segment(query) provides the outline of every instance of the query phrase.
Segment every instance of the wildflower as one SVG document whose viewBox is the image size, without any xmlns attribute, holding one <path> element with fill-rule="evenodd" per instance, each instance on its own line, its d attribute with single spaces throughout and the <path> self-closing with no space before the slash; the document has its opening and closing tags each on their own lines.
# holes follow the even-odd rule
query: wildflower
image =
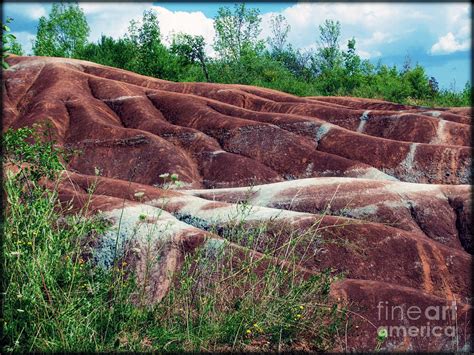
<svg viewBox="0 0 474 355">
<path fill-rule="evenodd" d="M 301 314 L 296 314 L 295 319 L 299 319 L 303 317 L 302 316 Z"/>
<path fill-rule="evenodd" d="M 143 197 L 145 193 L 142 191 L 138 191 L 140 192 L 137 192 L 133 195 L 138 198 Z"/>
<path fill-rule="evenodd" d="M 248 330 L 247 328 L 246 333 L 250 335 L 252 332 L 249 328 Z"/>
<path fill-rule="evenodd" d="M 167 178 L 170 174 L 169 173 L 165 173 L 158 176 L 162 178 Z"/>
<path fill-rule="evenodd" d="M 299 307 L 302 311 L 304 308 L 304 306 L 300 305 Z"/>
<path fill-rule="evenodd" d="M 122 263 L 122 266 L 126 266 L 127 264 L 126 260 L 125 262 L 124 260 Z"/>
</svg>

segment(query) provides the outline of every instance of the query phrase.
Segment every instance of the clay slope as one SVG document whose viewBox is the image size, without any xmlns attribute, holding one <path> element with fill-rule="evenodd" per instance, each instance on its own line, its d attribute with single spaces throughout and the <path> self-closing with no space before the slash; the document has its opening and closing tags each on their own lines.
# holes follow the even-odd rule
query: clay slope
<svg viewBox="0 0 474 355">
<path fill-rule="evenodd" d="M 61 200 L 78 208 L 88 207 L 91 213 L 102 213 L 119 232 L 113 230 L 97 240 L 95 261 L 106 267 L 111 264 L 111 246 L 117 244 L 125 250 L 135 250 L 137 254 L 128 261 L 141 280 L 145 273 L 145 254 L 159 256 L 159 261 L 148 273 L 153 281 L 147 285 L 149 303 L 158 302 L 172 285 L 173 273 L 179 269 L 184 255 L 214 240 L 224 240 L 226 226 L 235 216 L 243 202 L 251 207 L 246 216 L 248 228 L 264 222 L 270 229 L 254 252 L 258 254 L 270 245 L 276 249 L 286 242 L 285 237 L 272 239 L 272 229 L 286 229 L 303 233 L 317 226 L 312 238 L 303 241 L 299 252 L 302 273 L 312 274 L 328 268 L 345 275 L 345 279 L 332 285 L 333 300 L 350 308 L 350 330 L 344 343 L 335 345 L 335 350 L 375 350 L 377 328 L 381 326 L 422 327 L 428 322 L 441 328 L 456 324 L 456 335 L 426 336 L 391 335 L 383 345 L 385 350 L 445 350 L 468 349 L 470 340 L 472 236 L 470 188 L 471 179 L 470 108 L 424 108 L 400 105 L 378 100 L 335 97 L 314 97 L 302 98 L 271 90 L 247 86 L 200 83 L 174 83 L 78 60 L 36 57 L 12 57 L 3 77 L 3 129 L 20 127 L 43 121 L 51 122 L 54 138 L 60 145 L 81 151 L 69 164 L 60 191 Z M 417 319 L 383 319 L 377 305 L 421 308 L 450 306 L 455 301 L 458 308 L 446 319 L 434 320 L 424 315 Z M 180 190 L 165 189 L 163 173 L 176 173 L 185 184 Z M 229 247 L 239 249 L 238 241 L 230 241 Z M 92 186 L 95 196 L 89 201 L 88 192 Z"/>
</svg>

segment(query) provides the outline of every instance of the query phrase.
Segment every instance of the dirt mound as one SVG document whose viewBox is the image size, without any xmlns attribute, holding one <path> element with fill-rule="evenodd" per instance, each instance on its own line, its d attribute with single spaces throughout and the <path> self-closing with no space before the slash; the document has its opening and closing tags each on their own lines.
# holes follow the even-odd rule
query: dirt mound
<svg viewBox="0 0 474 355">
<path fill-rule="evenodd" d="M 302 98 L 267 89 L 246 86 L 199 83 L 173 83 L 87 62 L 60 58 L 13 57 L 8 59 L 11 67 L 4 72 L 3 129 L 20 127 L 46 121 L 52 125 L 52 136 L 60 145 L 81 151 L 70 162 L 60 189 L 60 199 L 78 209 L 88 205 L 91 213 L 102 213 L 117 230 L 104 235 L 96 243 L 95 262 L 107 267 L 112 261 L 111 244 L 137 251 L 128 264 L 137 271 L 139 283 L 146 273 L 152 281 L 147 286 L 149 303 L 158 302 L 172 285 L 173 273 L 179 269 L 184 255 L 213 240 L 225 240 L 227 226 L 242 205 L 249 206 L 245 213 L 245 225 L 250 229 L 264 222 L 268 228 L 253 251 L 261 253 L 269 247 L 277 249 L 288 243 L 289 233 L 273 239 L 274 231 L 289 230 L 312 235 L 297 249 L 302 273 L 317 273 L 328 268 L 345 275 L 345 280 L 333 284 L 332 297 L 348 307 L 351 326 L 346 341 L 335 350 L 374 350 L 377 345 L 377 329 L 383 325 L 390 333 L 382 348 L 389 350 L 455 350 L 464 348 L 470 340 L 472 236 L 470 189 L 471 178 L 470 108 L 422 108 L 360 98 L 322 97 Z M 434 335 L 433 328 L 424 335 L 403 333 L 427 324 L 443 329 L 456 324 L 455 334 Z M 447 318 L 433 320 L 427 309 L 450 308 L 454 301 L 457 307 Z M 167 189 L 165 173 L 176 173 L 184 184 L 179 190 Z M 161 261 L 146 272 L 146 255 L 157 255 Z M 405 312 L 413 306 L 419 307 L 422 317 L 412 318 Z M 95 191 L 91 201 L 88 196 L 91 186 Z M 231 241 L 231 247 L 240 248 L 238 241 Z M 398 313 L 385 316 L 395 307 Z"/>
</svg>

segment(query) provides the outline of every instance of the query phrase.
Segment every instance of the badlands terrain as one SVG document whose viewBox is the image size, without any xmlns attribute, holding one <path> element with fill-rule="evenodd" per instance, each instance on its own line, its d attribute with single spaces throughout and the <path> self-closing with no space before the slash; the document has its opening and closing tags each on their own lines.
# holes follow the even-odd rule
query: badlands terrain
<svg viewBox="0 0 474 355">
<path fill-rule="evenodd" d="M 30 57 L 12 57 L 7 60 L 11 66 L 3 75 L 3 129 L 24 127 L 41 122 L 50 122 L 53 139 L 61 146 L 79 151 L 68 163 L 65 179 L 60 188 L 60 198 L 79 209 L 87 202 L 91 213 L 101 213 L 116 227 L 121 224 L 120 234 L 109 232 L 97 238 L 96 263 L 108 266 L 111 262 L 110 246 L 117 242 L 125 248 L 131 246 L 143 253 L 140 224 L 151 224 L 157 227 L 154 237 L 161 262 L 151 269 L 152 282 L 147 286 L 149 303 L 159 302 L 173 284 L 173 275 L 180 267 L 184 255 L 211 241 L 226 238 L 221 229 L 211 230 L 210 225 L 225 225 L 244 202 L 249 207 L 246 223 L 283 223 L 302 233 L 317 224 L 317 237 L 306 241 L 301 250 L 301 271 L 310 274 L 329 268 L 345 276 L 331 285 L 331 298 L 352 311 L 346 341 L 334 350 L 373 350 L 376 346 L 377 329 L 381 326 L 455 326 L 457 335 L 423 336 L 390 336 L 382 346 L 387 350 L 446 350 L 467 349 L 471 335 L 472 255 L 471 192 L 471 108 L 428 108 L 408 106 L 377 100 L 342 97 L 300 97 L 257 87 L 203 83 L 174 83 L 84 61 L 56 58 Z M 427 308 L 451 305 L 454 300 L 457 306 L 454 317 L 447 319 L 431 319 L 424 314 L 417 319 L 388 319 L 380 316 L 378 305 Z M 143 258 L 129 259 L 130 269 L 136 271 L 139 278 L 145 268 Z M 170 186 L 167 174 L 177 174 L 182 184 Z M 260 252 L 275 240 L 262 240 Z M 94 186 L 93 200 L 88 201 L 88 192 Z M 142 215 L 160 217 L 143 220 Z M 134 236 L 134 244 L 126 243 Z"/>
</svg>

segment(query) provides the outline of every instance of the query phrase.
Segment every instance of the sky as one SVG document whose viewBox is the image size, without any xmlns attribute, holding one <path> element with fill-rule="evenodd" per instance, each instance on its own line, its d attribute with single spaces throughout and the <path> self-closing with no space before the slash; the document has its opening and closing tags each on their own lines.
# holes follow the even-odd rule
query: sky
<svg viewBox="0 0 474 355">
<path fill-rule="evenodd" d="M 419 63 L 425 67 L 428 75 L 436 78 L 442 88 L 461 90 L 467 81 L 471 81 L 471 35 L 472 7 L 469 2 L 451 3 L 366 3 L 274 2 L 248 2 L 247 6 L 260 9 L 262 16 L 262 27 L 261 38 L 265 40 L 270 34 L 270 18 L 276 14 L 283 14 L 291 27 L 288 38 L 293 47 L 305 50 L 315 48 L 318 35 L 318 27 L 326 19 L 338 20 L 341 24 L 341 44 L 344 49 L 350 38 L 355 37 L 358 55 L 371 61 L 375 64 L 380 61 L 384 64 L 402 66 L 408 55 L 413 65 Z M 214 55 L 212 44 L 214 37 L 213 18 L 221 6 L 233 6 L 232 2 L 147 2 L 104 2 L 98 3 L 80 2 L 91 29 L 89 40 L 96 41 L 103 34 L 117 38 L 125 35 L 130 19 L 140 19 L 144 10 L 153 8 L 157 12 L 164 41 L 168 41 L 172 33 L 184 32 L 203 36 L 208 44 L 206 50 L 210 56 Z M 3 6 L 3 16 L 15 18 L 10 27 L 25 50 L 31 53 L 31 43 L 34 39 L 39 18 L 48 14 L 52 4 L 43 2 L 22 3 L 6 2 Z"/>
</svg>

